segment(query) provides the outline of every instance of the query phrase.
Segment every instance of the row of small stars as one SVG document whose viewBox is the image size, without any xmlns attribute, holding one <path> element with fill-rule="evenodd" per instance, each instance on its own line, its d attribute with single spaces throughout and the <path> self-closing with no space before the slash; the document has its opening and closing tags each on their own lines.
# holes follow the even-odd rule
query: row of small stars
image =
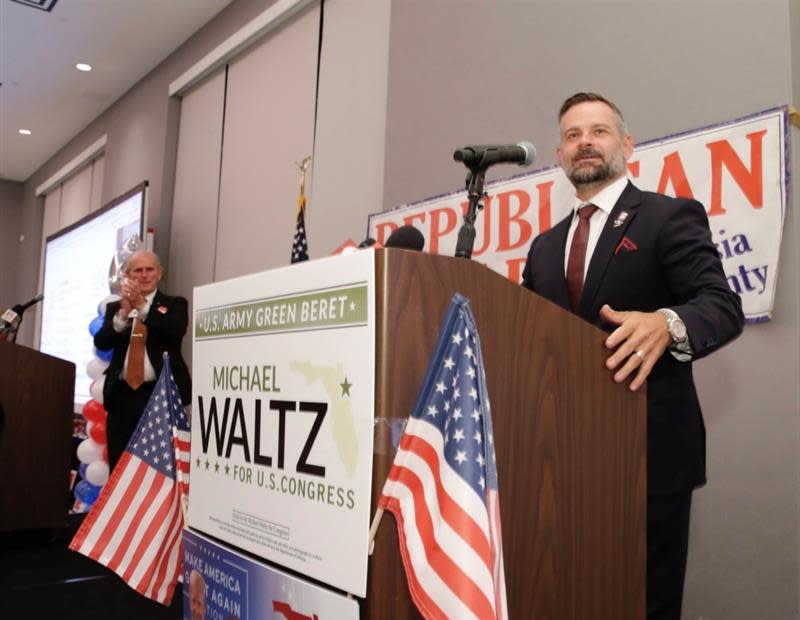
<svg viewBox="0 0 800 620">
<path fill-rule="evenodd" d="M 211 462 L 207 458 L 204 462 L 200 458 L 196 458 L 195 462 L 197 467 L 199 468 L 203 465 L 205 466 L 205 470 L 209 470 L 212 466 Z M 231 467 L 226 463 L 224 467 L 224 472 L 226 476 L 230 475 Z M 213 464 L 214 473 L 218 473 L 220 470 L 220 465 L 218 461 Z"/>
</svg>

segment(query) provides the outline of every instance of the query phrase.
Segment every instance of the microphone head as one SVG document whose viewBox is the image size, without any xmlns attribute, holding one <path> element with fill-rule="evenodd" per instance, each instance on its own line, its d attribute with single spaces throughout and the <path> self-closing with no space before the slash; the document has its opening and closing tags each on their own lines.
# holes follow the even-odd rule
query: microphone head
<svg viewBox="0 0 800 620">
<path fill-rule="evenodd" d="M 536 149 L 532 142 L 528 141 L 522 141 L 517 144 L 517 146 L 523 149 L 526 153 L 526 158 L 519 165 L 522 167 L 528 166 L 532 164 L 536 157 Z"/>
<path fill-rule="evenodd" d="M 424 246 L 424 237 L 422 233 L 412 225 L 405 225 L 394 230 L 384 244 L 384 247 L 391 247 L 418 251 L 422 251 Z"/>
</svg>

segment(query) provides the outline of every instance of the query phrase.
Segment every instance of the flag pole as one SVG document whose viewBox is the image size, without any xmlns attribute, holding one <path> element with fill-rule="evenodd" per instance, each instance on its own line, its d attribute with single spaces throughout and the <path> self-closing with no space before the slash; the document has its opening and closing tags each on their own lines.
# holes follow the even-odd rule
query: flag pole
<svg viewBox="0 0 800 620">
<path fill-rule="evenodd" d="M 175 486 L 179 496 L 179 503 L 183 520 L 184 528 L 188 522 L 188 496 L 180 491 L 180 486 Z M 170 413 L 173 441 L 173 449 L 176 453 L 175 456 L 176 464 L 179 459 L 177 443 L 178 436 L 175 421 L 173 417 L 172 411 L 170 408 Z M 176 482 L 180 483 L 184 481 L 182 472 L 176 469 Z M 169 355 L 167 351 L 163 351 L 162 357 L 164 364 L 169 364 Z"/>
<path fill-rule="evenodd" d="M 381 522 L 384 512 L 383 508 L 378 507 L 372 521 L 369 533 L 368 555 L 372 556 L 374 549 L 374 541 L 376 534 Z"/>
</svg>

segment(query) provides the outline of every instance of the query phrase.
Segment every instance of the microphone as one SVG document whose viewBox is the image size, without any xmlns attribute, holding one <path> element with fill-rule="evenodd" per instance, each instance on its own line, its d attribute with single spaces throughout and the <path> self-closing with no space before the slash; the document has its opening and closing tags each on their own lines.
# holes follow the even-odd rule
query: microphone
<svg viewBox="0 0 800 620">
<path fill-rule="evenodd" d="M 0 316 L 0 340 L 5 340 L 13 342 L 15 340 L 16 332 L 21 322 L 24 311 L 33 305 L 43 300 L 44 295 L 40 293 L 25 304 L 18 304 L 7 310 Z"/>
<path fill-rule="evenodd" d="M 412 225 L 404 225 L 393 231 L 384 244 L 384 247 L 393 248 L 408 249 L 418 251 L 422 251 L 424 246 L 424 237 L 422 233 Z"/>
<path fill-rule="evenodd" d="M 478 145 L 466 146 L 455 151 L 453 155 L 454 160 L 463 162 L 468 168 L 487 167 L 495 164 L 510 163 L 516 163 L 522 166 L 528 166 L 533 162 L 536 156 L 535 146 L 530 141 L 524 141 L 514 145 Z"/>
<path fill-rule="evenodd" d="M 13 308 L 14 311 L 21 315 L 22 313 L 30 307 L 43 300 L 45 296 L 41 293 L 36 296 L 26 303 L 21 305 L 15 305 Z"/>
</svg>

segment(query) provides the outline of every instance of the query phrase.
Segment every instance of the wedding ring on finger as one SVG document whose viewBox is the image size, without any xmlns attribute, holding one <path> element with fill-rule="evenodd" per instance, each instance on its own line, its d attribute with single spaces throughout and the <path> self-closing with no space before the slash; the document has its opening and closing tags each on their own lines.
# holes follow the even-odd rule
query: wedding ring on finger
<svg viewBox="0 0 800 620">
<path fill-rule="evenodd" d="M 637 356 L 640 362 L 640 363 L 644 361 L 645 354 L 640 350 L 636 350 L 635 352 L 635 356 Z"/>
</svg>

